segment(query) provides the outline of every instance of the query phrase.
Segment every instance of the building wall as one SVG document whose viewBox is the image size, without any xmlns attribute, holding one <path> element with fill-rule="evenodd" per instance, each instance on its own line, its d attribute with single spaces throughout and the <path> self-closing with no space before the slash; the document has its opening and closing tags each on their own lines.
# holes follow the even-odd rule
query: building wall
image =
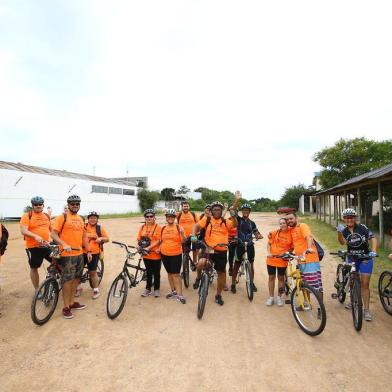
<svg viewBox="0 0 392 392">
<path fill-rule="evenodd" d="M 83 216 L 93 210 L 101 214 L 136 212 L 140 211 L 139 204 L 137 198 L 137 188 L 133 186 L 129 186 L 112 183 L 95 182 L 86 180 L 32 173 L 13 170 L 0 169 L 0 218 L 11 217 L 20 217 L 23 213 L 24 208 L 30 204 L 30 200 L 32 196 L 37 195 L 44 197 L 45 201 L 45 207 L 52 206 L 53 214 L 57 215 L 62 212 L 68 196 L 72 194 L 76 194 L 80 196 L 82 200 L 80 212 Z M 135 195 L 110 194 L 106 193 L 92 193 L 92 185 L 118 188 L 134 190 Z"/>
</svg>

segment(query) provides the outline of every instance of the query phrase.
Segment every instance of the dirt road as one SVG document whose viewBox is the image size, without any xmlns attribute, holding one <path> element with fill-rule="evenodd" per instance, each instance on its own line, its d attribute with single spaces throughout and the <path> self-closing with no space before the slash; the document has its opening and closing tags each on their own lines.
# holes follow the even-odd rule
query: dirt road
<svg viewBox="0 0 392 392">
<path fill-rule="evenodd" d="M 42 327 L 35 326 L 30 319 L 30 305 L 33 292 L 29 277 L 28 265 L 17 225 L 8 225 L 12 236 L 6 256 L 0 266 L 0 391 L 7 391 L 220 391 L 300 391 L 313 389 L 323 391 L 368 391 L 389 389 L 392 366 L 392 318 L 383 311 L 377 298 L 373 298 L 372 309 L 375 321 L 365 324 L 359 334 L 353 329 L 351 315 L 336 301 L 331 299 L 336 261 L 329 256 L 322 262 L 322 267 L 328 320 L 326 328 L 322 335 L 312 338 L 304 334 L 297 326 L 292 316 L 290 307 L 264 306 L 267 295 L 265 257 L 266 240 L 260 241 L 256 247 L 256 285 L 259 289 L 252 303 L 248 301 L 243 281 L 235 294 L 224 293 L 225 305 L 221 307 L 213 303 L 213 292 L 208 298 L 204 317 L 200 322 L 196 317 L 197 295 L 193 289 L 186 290 L 187 304 L 161 298 L 141 298 L 142 284 L 131 290 L 123 313 L 114 322 L 108 319 L 105 311 L 106 295 L 112 280 L 121 269 L 123 260 L 121 250 L 111 244 L 106 246 L 105 275 L 101 285 L 102 296 L 93 301 L 86 286 L 80 302 L 87 304 L 87 309 L 77 312 L 73 320 L 64 320 L 61 315 L 61 300 L 52 319 Z M 113 239 L 133 244 L 141 218 L 102 220 Z M 254 214 L 254 218 L 264 236 L 277 226 L 277 216 L 265 214 Z M 162 268 L 162 295 L 168 291 L 167 275 Z"/>
</svg>

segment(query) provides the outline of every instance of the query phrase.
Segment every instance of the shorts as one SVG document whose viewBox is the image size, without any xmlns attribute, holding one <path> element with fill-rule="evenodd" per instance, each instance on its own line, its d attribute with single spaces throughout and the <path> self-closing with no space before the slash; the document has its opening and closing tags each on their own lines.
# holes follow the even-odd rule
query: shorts
<svg viewBox="0 0 392 392">
<path fill-rule="evenodd" d="M 89 272 L 90 271 L 96 271 L 98 266 L 99 258 L 99 254 L 92 254 L 92 259 L 90 263 L 88 263 L 87 254 L 83 254 L 84 261 L 84 265 L 87 266 Z"/>
<path fill-rule="evenodd" d="M 226 272 L 227 256 L 227 251 L 220 252 L 216 251 L 215 252 L 215 253 L 210 254 L 210 261 L 214 263 L 214 267 L 216 271 L 224 273 Z"/>
<path fill-rule="evenodd" d="M 267 266 L 268 275 L 272 276 L 276 276 L 276 272 L 278 276 L 284 276 L 287 267 L 280 267 L 268 265 Z"/>
<path fill-rule="evenodd" d="M 355 261 L 355 266 L 357 271 L 361 273 L 361 274 L 370 275 L 372 274 L 373 266 L 373 259 L 371 258 L 367 260 L 365 260 Z M 353 259 L 352 258 L 348 258 L 348 260 L 351 264 L 353 261 Z"/>
<path fill-rule="evenodd" d="M 164 266 L 168 274 L 179 274 L 181 270 L 182 262 L 182 254 L 177 255 L 173 256 L 168 256 L 161 254 L 161 258 Z"/>
<path fill-rule="evenodd" d="M 245 253 L 245 249 L 244 245 L 240 244 L 238 244 L 236 248 L 236 257 L 235 261 L 237 262 L 241 262 L 244 254 Z M 248 245 L 247 250 L 248 259 L 250 263 L 253 263 L 255 258 L 255 249 L 253 243 L 252 245 Z"/>
<path fill-rule="evenodd" d="M 40 268 L 44 259 L 45 259 L 50 262 L 52 261 L 50 257 L 50 249 L 42 247 L 37 247 L 35 248 L 30 248 L 26 249 L 26 251 L 30 268 Z"/>
<path fill-rule="evenodd" d="M 80 279 L 83 273 L 84 265 L 84 261 L 83 254 L 75 256 L 71 256 L 61 257 L 58 262 L 61 269 L 61 282 L 63 283 L 75 279 Z"/>
<path fill-rule="evenodd" d="M 323 292 L 322 280 L 321 277 L 320 262 L 308 262 L 310 263 L 305 263 L 299 264 L 299 267 L 303 281 L 307 283 L 308 285 L 313 287 L 314 289 L 318 291 Z"/>
</svg>

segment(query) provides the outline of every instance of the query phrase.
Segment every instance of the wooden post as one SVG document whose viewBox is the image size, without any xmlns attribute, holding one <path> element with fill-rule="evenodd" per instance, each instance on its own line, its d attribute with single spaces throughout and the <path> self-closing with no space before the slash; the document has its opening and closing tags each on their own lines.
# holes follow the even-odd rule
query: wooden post
<svg viewBox="0 0 392 392">
<path fill-rule="evenodd" d="M 339 215 L 338 206 L 338 195 L 334 194 L 334 210 L 335 226 L 339 225 L 338 224 Z"/>
<path fill-rule="evenodd" d="M 344 202 L 342 206 L 342 210 L 346 209 L 347 207 L 347 195 L 346 191 L 344 191 L 343 198 Z"/>
<path fill-rule="evenodd" d="M 331 195 L 328 195 L 328 201 L 329 217 L 329 223 L 331 226 L 332 220 L 332 216 L 331 201 Z"/>
<path fill-rule="evenodd" d="M 383 197 L 382 192 L 381 183 L 379 180 L 378 185 L 378 189 L 379 209 L 379 228 L 380 242 L 380 246 L 383 247 L 384 245 L 384 234 L 383 215 Z"/>
<path fill-rule="evenodd" d="M 324 193 L 323 200 L 323 221 L 326 222 L 326 196 Z"/>
</svg>

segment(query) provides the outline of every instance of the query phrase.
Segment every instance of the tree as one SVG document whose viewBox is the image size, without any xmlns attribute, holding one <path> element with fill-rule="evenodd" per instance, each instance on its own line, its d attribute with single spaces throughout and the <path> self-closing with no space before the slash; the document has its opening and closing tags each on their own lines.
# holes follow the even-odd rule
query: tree
<svg viewBox="0 0 392 392">
<path fill-rule="evenodd" d="M 185 185 L 183 185 L 178 189 L 177 193 L 182 194 L 186 194 L 191 191 L 190 190 L 186 185 Z"/>
<path fill-rule="evenodd" d="M 349 179 L 386 165 L 392 162 L 392 140 L 379 141 L 369 140 L 362 137 L 353 139 L 341 139 L 331 147 L 327 147 L 316 153 L 313 158 L 314 161 L 319 163 L 322 169 L 320 177 L 320 183 L 325 190 Z"/>
<path fill-rule="evenodd" d="M 160 195 L 160 193 L 156 191 L 148 191 L 147 189 L 141 188 L 138 192 L 137 196 L 138 198 L 140 207 L 142 211 L 143 211 L 149 208 L 154 208 L 155 204 L 159 199 Z"/>
<path fill-rule="evenodd" d="M 163 200 L 168 201 L 174 200 L 174 197 L 175 189 L 171 188 L 163 188 L 160 193 Z"/>
<path fill-rule="evenodd" d="M 278 204 L 281 206 L 290 207 L 298 209 L 299 207 L 299 200 L 300 196 L 306 192 L 307 188 L 302 184 L 298 184 L 298 185 L 286 188 Z"/>
</svg>

